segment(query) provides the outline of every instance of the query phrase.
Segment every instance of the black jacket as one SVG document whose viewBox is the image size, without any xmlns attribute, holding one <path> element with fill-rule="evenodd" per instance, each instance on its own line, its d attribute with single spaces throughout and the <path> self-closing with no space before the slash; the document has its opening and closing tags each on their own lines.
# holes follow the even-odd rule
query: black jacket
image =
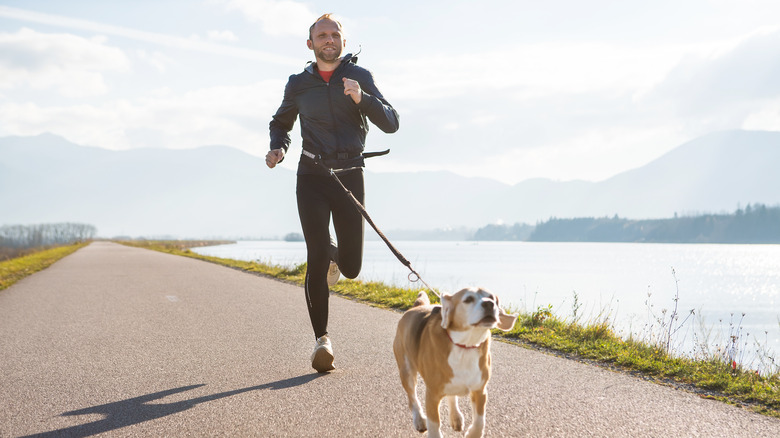
<svg viewBox="0 0 780 438">
<path fill-rule="evenodd" d="M 300 116 L 303 149 L 327 159 L 335 159 L 339 153 L 345 154 L 351 158 L 360 155 L 364 149 L 366 136 L 369 129 L 367 119 L 383 131 L 390 134 L 398 130 L 399 118 L 397 112 L 383 97 L 375 85 L 372 74 L 368 70 L 356 65 L 357 58 L 348 53 L 334 72 L 329 82 L 325 82 L 317 71 L 314 63 L 310 63 L 303 72 L 290 76 L 285 88 L 283 101 L 270 123 L 270 149 L 283 148 L 286 152 L 290 145 L 290 133 L 297 117 Z M 357 80 L 363 92 L 360 104 L 355 104 L 351 97 L 344 94 L 343 78 Z M 310 160 L 302 157 L 298 170 L 299 174 L 319 174 L 324 172 Z"/>
</svg>

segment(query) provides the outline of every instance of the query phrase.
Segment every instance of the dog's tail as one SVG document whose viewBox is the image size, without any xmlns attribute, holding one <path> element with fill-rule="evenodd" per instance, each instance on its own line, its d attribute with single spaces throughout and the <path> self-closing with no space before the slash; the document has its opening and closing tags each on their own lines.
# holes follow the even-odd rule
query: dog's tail
<svg viewBox="0 0 780 438">
<path fill-rule="evenodd" d="M 420 291 L 412 307 L 414 307 L 430 305 L 430 300 L 426 292 L 424 291 Z"/>
</svg>

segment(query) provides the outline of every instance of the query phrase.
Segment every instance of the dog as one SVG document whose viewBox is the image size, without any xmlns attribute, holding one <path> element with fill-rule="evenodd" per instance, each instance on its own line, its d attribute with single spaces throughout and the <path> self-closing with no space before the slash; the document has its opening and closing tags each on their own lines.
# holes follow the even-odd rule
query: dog
<svg viewBox="0 0 780 438">
<path fill-rule="evenodd" d="M 441 295 L 441 306 L 432 306 L 426 292 L 420 292 L 412 308 L 406 311 L 399 321 L 393 347 L 402 385 L 407 395 L 415 429 L 421 433 L 427 431 L 430 438 L 440 438 L 440 424 L 439 407 L 443 398 L 447 399 L 451 427 L 456 431 L 462 431 L 464 420 L 457 403 L 457 397 L 470 395 L 473 415 L 472 423 L 465 436 L 472 438 L 483 436 L 487 396 L 486 387 L 491 375 L 491 358 L 490 351 L 491 329 L 496 328 L 509 332 L 514 325 L 518 315 L 508 315 L 499 307 L 498 298 L 487 290 L 480 288 L 466 288 L 452 295 Z M 425 408 L 427 416 L 422 413 L 416 391 L 418 372 L 422 377 L 426 387 Z"/>
</svg>

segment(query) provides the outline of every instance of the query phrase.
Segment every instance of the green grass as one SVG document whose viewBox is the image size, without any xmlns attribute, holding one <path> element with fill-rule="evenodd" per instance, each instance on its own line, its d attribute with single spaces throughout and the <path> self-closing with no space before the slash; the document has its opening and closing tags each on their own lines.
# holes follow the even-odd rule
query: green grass
<svg viewBox="0 0 780 438">
<path fill-rule="evenodd" d="M 759 375 L 754 371 L 732 366 L 720 358 L 691 359 L 670 354 L 665 346 L 624 339 L 614 333 L 608 321 L 604 319 L 586 323 L 568 322 L 554 315 L 552 306 L 538 308 L 532 312 L 521 312 L 515 327 L 509 332 L 495 331 L 495 335 L 508 341 L 517 343 L 638 375 L 665 384 L 669 384 L 698 393 L 702 396 L 742 406 L 763 414 L 780 418 L 780 374 L 775 370 L 767 375 Z M 305 273 L 305 264 L 290 268 L 199 255 L 186 248 L 188 242 L 144 241 L 131 241 L 122 243 L 204 260 L 249 272 L 253 272 L 302 285 Z M 330 289 L 338 294 L 376 306 L 400 310 L 411 308 L 420 289 L 397 288 L 379 283 L 350 280 L 342 280 Z M 431 302 L 438 302 L 437 298 L 429 292 Z"/>
<path fill-rule="evenodd" d="M 531 344 L 582 359 L 589 360 L 624 371 L 633 372 L 665 384 L 679 385 L 709 398 L 715 398 L 735 404 L 743 405 L 758 412 L 780 418 L 780 374 L 775 372 L 762 376 L 753 371 L 735 367 L 718 358 L 694 359 L 669 354 L 662 345 L 653 345 L 630 339 L 626 340 L 613 333 L 609 324 L 603 321 L 585 324 L 566 322 L 552 315 L 540 319 L 537 311 L 530 314 L 522 314 L 512 331 L 498 335 L 511 339 L 521 340 Z"/>
<path fill-rule="evenodd" d="M 87 242 L 41 250 L 30 254 L 0 262 L 0 290 L 4 290 L 23 278 L 48 267 L 55 262 L 66 256 L 87 245 Z"/>
</svg>

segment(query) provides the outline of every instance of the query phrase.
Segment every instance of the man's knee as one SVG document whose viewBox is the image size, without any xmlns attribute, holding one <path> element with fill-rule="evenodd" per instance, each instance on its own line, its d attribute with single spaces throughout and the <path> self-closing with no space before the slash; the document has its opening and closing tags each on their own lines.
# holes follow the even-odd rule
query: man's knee
<svg viewBox="0 0 780 438">
<path fill-rule="evenodd" d="M 339 269 L 344 277 L 349 278 L 347 279 L 352 279 L 356 278 L 359 274 L 361 270 L 361 261 L 354 262 L 350 263 L 349 261 L 343 260 L 345 261 L 339 260 Z"/>
</svg>

